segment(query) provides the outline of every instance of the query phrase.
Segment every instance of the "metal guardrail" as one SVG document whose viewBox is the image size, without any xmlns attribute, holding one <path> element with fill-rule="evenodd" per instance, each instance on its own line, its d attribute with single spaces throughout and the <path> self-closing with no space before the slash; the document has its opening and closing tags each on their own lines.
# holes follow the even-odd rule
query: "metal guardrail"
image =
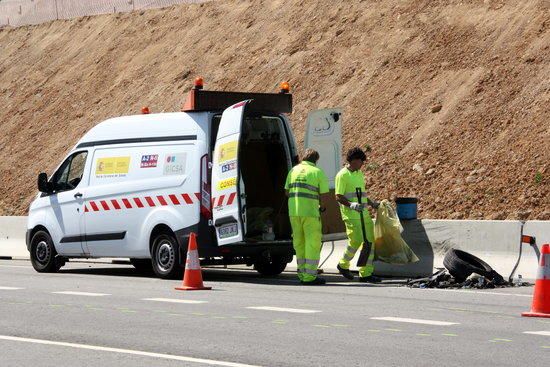
<svg viewBox="0 0 550 367">
<path fill-rule="evenodd" d="M 84 1 L 80 0 L 0 0 L 0 26 L 12 26 L 16 27 L 24 25 L 37 24 L 60 19 L 70 19 L 78 17 L 123 12 L 128 12 L 139 10 L 161 8 L 179 4 L 203 3 L 211 0 L 88 0 Z"/>
</svg>

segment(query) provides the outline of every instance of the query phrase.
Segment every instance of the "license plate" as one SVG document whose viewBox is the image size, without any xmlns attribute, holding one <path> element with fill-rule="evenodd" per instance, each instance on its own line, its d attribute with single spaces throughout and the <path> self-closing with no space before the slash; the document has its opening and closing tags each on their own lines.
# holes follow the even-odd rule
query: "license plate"
<svg viewBox="0 0 550 367">
<path fill-rule="evenodd" d="M 220 240 L 221 239 L 232 237 L 236 236 L 238 233 L 238 228 L 237 223 L 233 223 L 231 224 L 225 225 L 221 227 L 218 230 Z"/>
</svg>

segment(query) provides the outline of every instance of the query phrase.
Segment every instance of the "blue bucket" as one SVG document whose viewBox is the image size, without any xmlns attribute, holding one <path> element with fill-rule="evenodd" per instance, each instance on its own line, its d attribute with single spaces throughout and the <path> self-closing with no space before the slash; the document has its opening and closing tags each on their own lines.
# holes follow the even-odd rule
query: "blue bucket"
<svg viewBox="0 0 550 367">
<path fill-rule="evenodd" d="M 396 208 L 397 214 L 400 220 L 408 220 L 417 219 L 417 207 L 418 199 L 411 197 L 399 197 L 395 199 L 396 204 Z"/>
</svg>

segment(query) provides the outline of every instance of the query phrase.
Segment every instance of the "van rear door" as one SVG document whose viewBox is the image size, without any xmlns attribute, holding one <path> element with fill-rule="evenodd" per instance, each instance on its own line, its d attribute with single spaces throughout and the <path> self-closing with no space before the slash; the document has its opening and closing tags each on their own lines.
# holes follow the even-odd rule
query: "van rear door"
<svg viewBox="0 0 550 367">
<path fill-rule="evenodd" d="M 329 188 L 334 189 L 334 179 L 337 173 L 341 169 L 342 141 L 341 133 L 342 119 L 342 111 L 339 107 L 312 111 L 308 114 L 306 135 L 305 140 L 305 148 L 311 148 L 319 152 L 320 158 L 317 164 L 325 173 L 329 181 Z"/>
<path fill-rule="evenodd" d="M 232 105 L 223 112 L 216 139 L 214 152 L 212 172 L 212 212 L 214 225 L 218 242 L 218 245 L 226 245 L 242 241 L 244 237 L 243 213 L 241 201 L 245 199 L 238 193 L 244 192 L 244 184 L 240 178 L 239 155 L 239 144 L 242 128 L 245 109 L 250 100 L 246 100 Z"/>
</svg>

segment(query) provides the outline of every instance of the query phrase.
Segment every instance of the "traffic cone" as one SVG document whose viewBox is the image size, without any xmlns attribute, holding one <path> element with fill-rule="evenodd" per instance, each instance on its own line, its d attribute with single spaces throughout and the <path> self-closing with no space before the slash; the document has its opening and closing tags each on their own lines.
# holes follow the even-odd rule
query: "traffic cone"
<svg viewBox="0 0 550 367">
<path fill-rule="evenodd" d="M 185 270 L 183 278 L 183 282 L 181 287 L 176 287 L 175 290 L 206 290 L 213 289 L 210 287 L 205 287 L 203 284 L 202 276 L 198 254 L 196 239 L 195 233 L 191 232 L 189 239 L 188 251 L 187 254 Z"/>
<path fill-rule="evenodd" d="M 529 317 L 541 317 L 550 318 L 550 244 L 546 244 L 542 247 L 540 260 L 535 287 L 531 311 L 522 313 L 522 316 Z"/>
</svg>

